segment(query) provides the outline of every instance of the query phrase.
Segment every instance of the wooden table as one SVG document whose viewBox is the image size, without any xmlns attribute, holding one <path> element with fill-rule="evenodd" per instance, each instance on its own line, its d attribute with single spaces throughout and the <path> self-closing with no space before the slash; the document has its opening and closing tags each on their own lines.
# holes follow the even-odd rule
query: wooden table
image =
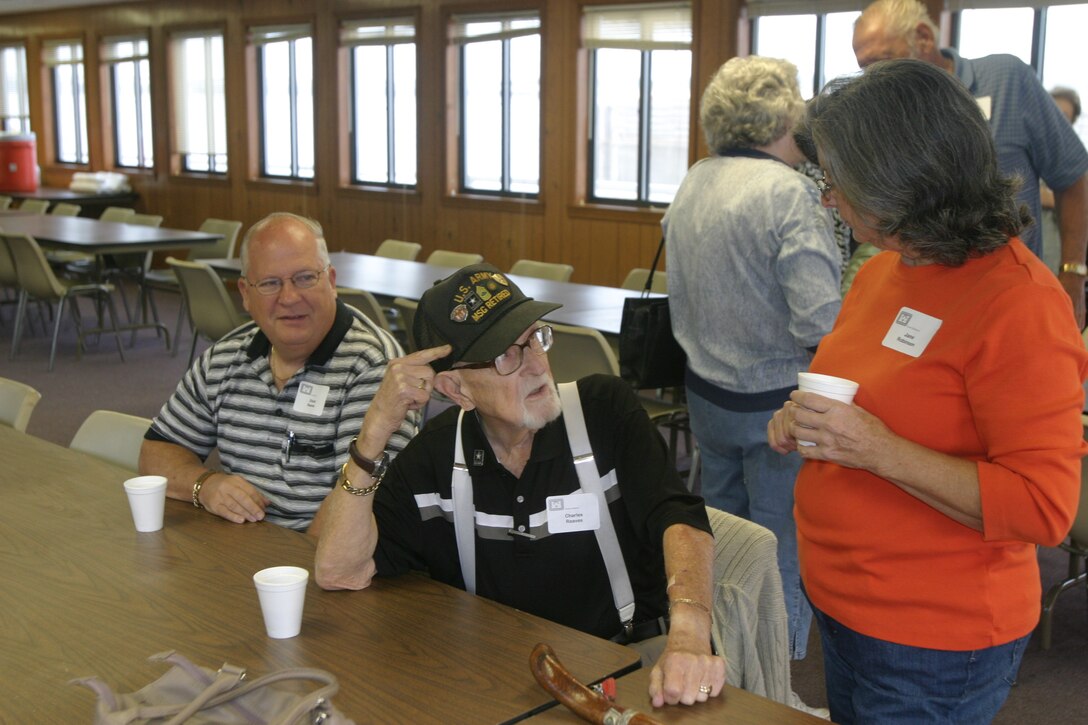
<svg viewBox="0 0 1088 725">
<path fill-rule="evenodd" d="M 650 716 L 664 724 L 681 723 L 687 725 L 813 725 L 827 721 L 748 692 L 727 685 L 719 697 L 691 706 L 670 706 L 654 709 L 648 699 L 649 669 L 640 669 L 617 679 L 616 704 L 630 710 L 634 710 Z M 566 708 L 557 707 L 526 720 L 527 725 L 572 725 L 583 722 Z M 564 655 L 558 652 L 561 662 Z"/>
<path fill-rule="evenodd" d="M 555 281 L 517 275 L 508 275 L 529 296 L 540 300 L 560 303 L 564 306 L 547 315 L 545 319 L 557 323 L 589 327 L 610 335 L 619 335 L 624 300 L 630 297 L 638 297 L 642 292 L 604 286 Z M 453 273 L 457 269 L 417 262 L 346 252 L 330 253 L 331 262 L 337 271 L 337 286 L 367 290 L 375 295 L 416 300 L 437 281 Z M 240 271 L 240 259 L 213 259 L 204 261 L 222 273 L 237 275 Z"/>
<path fill-rule="evenodd" d="M 135 192 L 129 191 L 109 192 L 105 193 L 77 192 L 66 188 L 40 187 L 32 192 L 15 192 L 9 191 L 1 193 L 17 200 L 35 199 L 40 200 L 47 200 L 54 204 L 64 202 L 77 204 L 81 207 L 80 216 L 95 218 L 99 217 L 104 209 L 111 206 L 133 207 L 140 197 Z"/>
<path fill-rule="evenodd" d="M 0 490 L 5 504 L 0 526 L 0 712 L 13 722 L 89 722 L 94 698 L 89 690 L 65 684 L 72 678 L 97 674 L 116 689 L 129 692 L 153 680 L 166 670 L 145 660 L 152 653 L 174 649 L 201 665 L 216 668 L 225 661 L 249 668 L 253 676 L 290 665 L 320 667 L 337 675 L 341 688 L 333 702 L 357 723 L 491 723 L 517 720 L 554 704 L 531 676 L 528 655 L 538 641 L 550 642 L 577 677 L 588 682 L 637 668 L 636 652 L 415 575 L 380 580 L 362 592 L 325 592 L 309 582 L 301 635 L 283 641 L 266 637 L 251 574 L 270 565 L 298 565 L 312 571 L 315 544 L 308 536 L 269 524 L 234 525 L 182 502 L 168 500 L 163 531 L 141 534 L 135 532 L 121 484 L 125 470 L 0 425 Z"/>
</svg>

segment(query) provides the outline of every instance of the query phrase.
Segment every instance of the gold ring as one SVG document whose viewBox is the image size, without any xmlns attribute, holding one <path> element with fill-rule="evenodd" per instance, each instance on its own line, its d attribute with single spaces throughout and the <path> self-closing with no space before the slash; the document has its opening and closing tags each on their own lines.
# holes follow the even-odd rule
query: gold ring
<svg viewBox="0 0 1088 725">
<path fill-rule="evenodd" d="M 709 694 L 712 690 L 712 686 L 705 684 L 701 684 L 699 687 L 699 692 L 703 694 Z"/>
<path fill-rule="evenodd" d="M 420 379 L 419 377 L 419 383 L 418 388 L 422 390 L 426 389 L 427 385 L 427 383 L 426 379 L 421 377 Z"/>
</svg>

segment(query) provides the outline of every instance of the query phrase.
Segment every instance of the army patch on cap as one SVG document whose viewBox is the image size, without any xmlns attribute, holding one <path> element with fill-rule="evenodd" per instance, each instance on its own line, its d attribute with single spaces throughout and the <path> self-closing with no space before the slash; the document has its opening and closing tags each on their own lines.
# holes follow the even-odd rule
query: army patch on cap
<svg viewBox="0 0 1088 725">
<path fill-rule="evenodd" d="M 499 306 L 506 300 L 513 296 L 509 288 L 510 283 L 502 273 L 483 271 L 471 275 L 458 289 L 452 300 L 455 304 L 450 313 L 450 319 L 455 322 L 479 322 L 485 318 L 489 312 Z"/>
</svg>

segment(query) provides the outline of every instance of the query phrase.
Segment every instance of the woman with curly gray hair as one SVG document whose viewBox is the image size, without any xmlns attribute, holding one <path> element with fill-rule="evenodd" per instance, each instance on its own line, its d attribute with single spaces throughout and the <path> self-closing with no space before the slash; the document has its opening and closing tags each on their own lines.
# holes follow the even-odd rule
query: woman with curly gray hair
<svg viewBox="0 0 1088 725">
<path fill-rule="evenodd" d="M 831 328 L 840 307 L 839 278 L 840 261 L 830 217 L 822 207 L 816 185 L 792 167 L 803 161 L 791 131 L 804 112 L 794 64 L 761 56 L 731 59 L 720 68 L 701 97 L 701 123 L 712 155 L 691 167 L 664 219 L 673 330 L 688 357 L 686 384 L 691 424 L 702 454 L 701 492 L 708 504 L 759 523 L 775 532 L 789 621 L 790 653 L 795 660 L 805 657 L 811 616 L 800 587 L 793 508 L 793 484 L 802 459 L 798 456 L 778 456 L 766 443 L 766 424 L 796 386 L 798 372 L 806 369 L 817 344 Z"/>
<path fill-rule="evenodd" d="M 805 458 L 795 488 L 802 579 L 820 630 L 831 716 L 835 723 L 989 723 L 1006 698 L 1040 611 L 1041 587 L 1034 547 L 1060 543 L 1071 525 L 1081 486 L 1083 382 L 1088 360 L 1069 298 L 1053 274 L 1018 238 L 1027 213 L 1016 201 L 1017 180 L 1001 174 L 989 126 L 974 98 L 954 76 L 924 61 L 906 59 L 876 62 L 860 77 L 832 84 L 810 107 L 805 124 L 825 174 L 821 187 L 826 203 L 837 208 L 858 239 L 883 249 L 860 269 L 835 326 L 812 361 L 812 371 L 848 378 L 861 384 L 851 406 L 811 392 L 794 392 L 768 426 L 768 441 L 780 454 Z"/>
</svg>

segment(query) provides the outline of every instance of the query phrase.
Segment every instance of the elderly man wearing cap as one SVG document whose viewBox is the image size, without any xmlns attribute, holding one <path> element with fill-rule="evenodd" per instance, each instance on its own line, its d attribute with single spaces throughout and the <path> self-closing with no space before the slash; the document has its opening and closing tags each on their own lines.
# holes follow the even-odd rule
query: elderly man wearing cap
<svg viewBox="0 0 1088 725">
<path fill-rule="evenodd" d="M 532 300 L 492 265 L 470 265 L 436 284 L 420 299 L 413 330 L 420 351 L 391 362 L 333 493 L 327 497 L 311 529 L 320 533 L 315 568 L 317 582 L 326 589 L 362 589 L 375 577 L 423 569 L 435 579 L 599 636 L 632 643 L 669 633 L 650 678 L 653 705 L 700 702 L 719 693 L 725 679 L 724 661 L 710 651 L 713 540 L 703 501 L 683 488 L 661 438 L 628 386 L 616 377 L 590 376 L 557 392 L 546 354 L 552 343 L 551 328 L 539 320 L 559 305 Z M 391 464 L 384 450 L 408 413 L 426 404 L 433 386 L 457 405 L 432 419 Z M 576 465 L 573 452 L 591 448 L 593 466 Z"/>
</svg>

